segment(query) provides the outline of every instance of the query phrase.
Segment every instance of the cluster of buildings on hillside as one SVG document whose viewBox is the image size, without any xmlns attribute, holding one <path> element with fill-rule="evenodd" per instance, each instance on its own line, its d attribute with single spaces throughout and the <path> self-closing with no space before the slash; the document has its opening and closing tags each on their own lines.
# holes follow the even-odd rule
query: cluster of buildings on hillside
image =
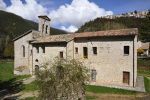
<svg viewBox="0 0 150 100">
<path fill-rule="evenodd" d="M 123 14 L 114 15 L 110 15 L 104 16 L 101 18 L 113 19 L 123 17 L 130 17 L 141 18 L 145 18 L 148 12 L 146 11 L 142 11 L 135 13 L 136 12 L 131 12 Z"/>
</svg>

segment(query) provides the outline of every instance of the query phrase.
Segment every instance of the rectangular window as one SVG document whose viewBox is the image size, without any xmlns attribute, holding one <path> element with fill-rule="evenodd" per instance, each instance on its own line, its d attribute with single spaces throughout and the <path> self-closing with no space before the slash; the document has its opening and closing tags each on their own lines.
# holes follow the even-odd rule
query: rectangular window
<svg viewBox="0 0 150 100">
<path fill-rule="evenodd" d="M 46 35 L 48 32 L 47 33 L 48 25 L 46 25 Z"/>
<path fill-rule="evenodd" d="M 123 84 L 125 84 L 129 85 L 129 72 L 123 72 Z"/>
<path fill-rule="evenodd" d="M 87 47 L 83 47 L 83 58 L 86 59 L 88 58 L 88 54 Z"/>
<path fill-rule="evenodd" d="M 42 52 L 45 53 L 45 47 L 42 47 Z"/>
<path fill-rule="evenodd" d="M 60 52 L 60 58 L 63 58 L 63 52 Z"/>
<path fill-rule="evenodd" d="M 129 56 L 129 46 L 124 46 L 124 54 L 128 54 Z"/>
<path fill-rule="evenodd" d="M 36 47 L 37 53 L 39 53 L 39 47 Z"/>
<path fill-rule="evenodd" d="M 97 52 L 97 47 L 93 47 L 93 54 L 95 54 L 96 56 Z"/>
<path fill-rule="evenodd" d="M 75 49 L 75 53 L 78 53 L 78 48 L 76 47 Z"/>
<path fill-rule="evenodd" d="M 94 69 L 92 69 L 92 81 L 96 81 L 96 70 Z"/>
</svg>

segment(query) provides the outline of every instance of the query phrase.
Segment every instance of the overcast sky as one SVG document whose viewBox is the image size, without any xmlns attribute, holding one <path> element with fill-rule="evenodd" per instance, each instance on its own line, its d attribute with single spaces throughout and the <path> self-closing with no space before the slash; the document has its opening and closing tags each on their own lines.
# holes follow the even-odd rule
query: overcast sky
<svg viewBox="0 0 150 100">
<path fill-rule="evenodd" d="M 5 10 L 3 11 L 11 12 L 23 17 L 23 18 L 31 20 L 38 22 L 38 16 L 41 15 L 46 15 L 51 19 L 50 26 L 58 29 L 62 29 L 67 31 L 70 32 L 74 32 L 82 25 L 86 22 L 102 16 L 110 15 L 114 14 L 114 15 L 128 12 L 132 12 L 136 10 L 138 11 L 136 12 L 143 11 L 148 11 L 148 10 L 150 7 L 150 0 L 0 0 L 0 10 Z"/>
</svg>

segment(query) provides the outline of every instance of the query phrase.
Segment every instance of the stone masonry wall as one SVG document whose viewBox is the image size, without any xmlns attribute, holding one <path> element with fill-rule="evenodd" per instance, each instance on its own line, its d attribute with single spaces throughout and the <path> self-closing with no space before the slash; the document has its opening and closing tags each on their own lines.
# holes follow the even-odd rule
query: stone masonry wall
<svg viewBox="0 0 150 100">
<path fill-rule="evenodd" d="M 133 87 L 133 37 L 127 37 L 123 36 L 125 37 L 109 37 L 91 38 L 87 39 L 89 38 L 76 39 L 74 43 L 74 50 L 76 46 L 77 48 L 78 46 L 78 54 L 75 54 L 74 52 L 74 58 L 79 59 L 82 61 L 89 63 L 91 63 L 91 69 L 96 69 L 97 74 L 96 77 L 96 84 L 106 84 L 121 85 L 119 86 L 123 85 L 123 71 L 128 72 L 130 73 L 129 80 L 129 86 Z M 88 49 L 88 59 L 83 59 L 83 47 L 87 47 Z M 124 46 L 129 46 L 129 55 L 124 55 Z M 95 55 L 94 56 L 92 47 L 97 47 L 97 55 Z M 135 65 L 134 63 L 135 69 L 135 75 L 136 73 L 136 65 L 137 67 L 136 56 L 135 59 Z M 137 41 L 136 38 L 134 41 L 136 45 Z M 136 55 L 136 48 L 135 48 L 134 51 Z M 136 74 L 135 76 L 135 82 L 136 80 Z"/>
</svg>

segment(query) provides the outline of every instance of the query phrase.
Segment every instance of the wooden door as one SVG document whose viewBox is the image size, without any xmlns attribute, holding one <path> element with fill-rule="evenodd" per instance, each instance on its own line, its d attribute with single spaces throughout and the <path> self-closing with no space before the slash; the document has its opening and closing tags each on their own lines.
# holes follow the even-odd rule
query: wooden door
<svg viewBox="0 0 150 100">
<path fill-rule="evenodd" d="M 128 84 L 129 86 L 129 72 L 123 72 L 123 82 L 124 84 Z"/>
</svg>

